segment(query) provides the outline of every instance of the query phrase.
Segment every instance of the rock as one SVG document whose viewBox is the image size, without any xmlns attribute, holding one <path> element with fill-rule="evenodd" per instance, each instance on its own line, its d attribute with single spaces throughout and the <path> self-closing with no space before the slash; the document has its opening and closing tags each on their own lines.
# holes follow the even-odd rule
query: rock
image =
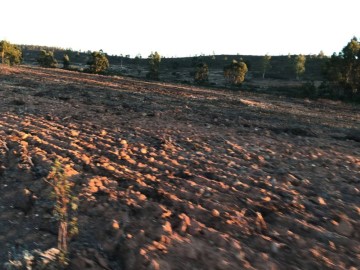
<svg viewBox="0 0 360 270">
<path fill-rule="evenodd" d="M 244 252 L 241 250 L 235 253 L 235 257 L 240 261 L 246 260 L 245 259 L 246 257 L 245 252 Z"/>
<path fill-rule="evenodd" d="M 91 163 L 91 159 L 86 155 L 84 154 L 81 156 L 81 160 L 85 163 L 83 164 L 89 165 Z"/>
<path fill-rule="evenodd" d="M 183 213 L 179 215 L 179 217 L 181 220 L 180 228 L 180 232 L 184 233 L 186 232 L 188 227 L 191 225 L 191 221 L 190 218 L 185 214 Z"/>
<path fill-rule="evenodd" d="M 96 268 L 96 263 L 93 261 L 86 258 L 82 256 L 78 255 L 73 259 L 71 260 L 69 268 L 71 270 L 88 269 L 94 270 L 97 269 L 101 269 L 103 268 L 97 267 Z"/>
<path fill-rule="evenodd" d="M 31 210 L 34 203 L 34 199 L 31 191 L 25 188 L 26 189 L 24 189 L 16 194 L 15 197 L 14 207 L 18 209 L 23 211 L 26 214 Z"/>
<path fill-rule="evenodd" d="M 0 165 L 0 176 L 4 174 L 6 168 L 4 167 L 6 166 Z"/>
<path fill-rule="evenodd" d="M 80 131 L 76 130 L 71 130 L 70 133 L 71 136 L 74 137 L 78 137 L 80 133 Z"/>
<path fill-rule="evenodd" d="M 354 140 L 352 141 L 360 142 L 360 131 L 358 130 L 353 130 L 349 132 L 348 133 L 345 138 L 349 140 Z"/>
<path fill-rule="evenodd" d="M 192 179 L 193 177 L 193 175 L 187 170 L 182 170 L 178 171 L 178 172 L 174 174 L 174 176 L 179 177 L 185 179 Z"/>
<path fill-rule="evenodd" d="M 148 269 L 155 270 L 160 270 L 160 266 L 158 262 L 157 261 L 153 259 L 150 264 L 150 265 Z"/>
<path fill-rule="evenodd" d="M 165 251 L 167 249 L 165 245 L 157 241 L 153 241 L 153 243 L 152 243 L 155 248 L 161 251 Z"/>
<path fill-rule="evenodd" d="M 212 213 L 212 216 L 217 217 L 221 216 L 220 215 L 220 212 L 218 210 L 214 209 L 213 209 L 211 213 Z"/>
<path fill-rule="evenodd" d="M 277 254 L 279 250 L 279 248 L 278 243 L 272 242 L 271 245 L 271 251 L 273 254 Z"/>
<path fill-rule="evenodd" d="M 147 197 L 143 194 L 139 194 L 138 199 L 141 201 L 146 201 Z"/>
<path fill-rule="evenodd" d="M 198 254 L 197 250 L 193 247 L 191 246 L 187 246 L 189 247 L 185 250 L 186 254 L 186 257 L 190 258 L 188 259 L 192 259 L 194 260 L 198 259 Z"/>
<path fill-rule="evenodd" d="M 326 204 L 325 200 L 321 197 L 318 197 L 318 203 L 321 205 L 326 205 Z"/>
<path fill-rule="evenodd" d="M 117 220 L 113 220 L 112 223 L 112 227 L 111 225 L 112 230 L 116 231 L 120 229 L 120 226 Z"/>
<path fill-rule="evenodd" d="M 63 269 L 63 268 L 59 259 L 60 254 L 60 250 L 56 248 L 51 248 L 43 252 L 37 249 L 32 251 L 24 250 L 20 256 L 16 256 L 16 258 L 10 261 L 4 265 L 5 269 L 32 269 L 36 270 L 45 269 L 52 270 Z M 34 266 L 34 268 L 31 267 Z"/>
<path fill-rule="evenodd" d="M 42 252 L 37 252 L 35 255 L 35 256 L 37 263 L 41 265 L 47 269 L 57 269 L 56 267 L 58 266 L 58 257 L 60 254 L 60 250 L 56 248 L 52 248 Z M 51 268 L 51 267 L 55 267 L 55 268 Z"/>
<path fill-rule="evenodd" d="M 336 231 L 340 234 L 348 237 L 351 236 L 354 230 L 354 228 L 352 224 L 348 220 L 344 219 L 342 220 L 341 220 L 336 228 Z"/>
<path fill-rule="evenodd" d="M 170 222 L 168 221 L 167 220 L 163 226 L 164 232 L 169 232 L 167 233 L 172 234 L 172 227 Z"/>
<path fill-rule="evenodd" d="M 93 253 L 93 257 L 95 257 L 96 261 L 101 267 L 100 269 L 105 269 L 110 270 L 110 268 L 107 261 L 104 257 L 99 254 L 99 252 L 95 251 Z"/>
<path fill-rule="evenodd" d="M 120 143 L 123 147 L 126 147 L 128 144 L 126 140 L 121 140 Z"/>
</svg>

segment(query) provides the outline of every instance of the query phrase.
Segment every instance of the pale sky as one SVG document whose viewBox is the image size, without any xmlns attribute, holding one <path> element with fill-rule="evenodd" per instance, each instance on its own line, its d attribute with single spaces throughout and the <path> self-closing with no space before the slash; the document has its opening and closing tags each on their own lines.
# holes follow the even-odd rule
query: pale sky
<svg viewBox="0 0 360 270">
<path fill-rule="evenodd" d="M 0 40 L 4 39 L 16 44 L 46 45 L 85 51 L 102 49 L 109 54 L 129 54 L 133 56 L 139 53 L 145 58 L 153 51 L 157 51 L 163 56 L 190 56 L 202 54 L 214 54 L 270 55 L 305 54 L 317 54 L 322 50 L 328 55 L 341 50 L 353 36 L 360 38 L 360 0 L 216 0 L 104 0 L 100 1 L 90 0 L 27 0 L 3 1 L 0 6 Z"/>
</svg>

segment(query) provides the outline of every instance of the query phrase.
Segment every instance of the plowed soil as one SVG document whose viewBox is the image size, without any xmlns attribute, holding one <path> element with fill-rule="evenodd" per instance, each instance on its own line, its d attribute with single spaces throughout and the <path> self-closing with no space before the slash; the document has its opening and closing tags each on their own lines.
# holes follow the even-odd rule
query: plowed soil
<svg viewBox="0 0 360 270">
<path fill-rule="evenodd" d="M 8 260 L 8 255 L 23 249 L 48 249 L 57 245 L 57 224 L 52 213 L 54 205 L 50 195 L 52 188 L 45 180 L 56 158 L 66 167 L 66 174 L 74 184 L 73 191 L 79 199 L 79 234 L 70 241 L 72 269 L 360 269 L 360 106 L 324 100 L 314 101 L 284 98 L 239 91 L 235 92 L 143 81 L 122 77 L 109 77 L 33 67 L 1 67 L 0 82 L 0 266 Z"/>
</svg>

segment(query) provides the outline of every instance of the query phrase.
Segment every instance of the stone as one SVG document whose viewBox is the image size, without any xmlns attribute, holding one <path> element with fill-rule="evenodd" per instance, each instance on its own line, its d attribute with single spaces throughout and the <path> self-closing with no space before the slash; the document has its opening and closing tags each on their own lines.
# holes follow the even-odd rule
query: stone
<svg viewBox="0 0 360 270">
<path fill-rule="evenodd" d="M 160 270 L 160 266 L 158 262 L 157 261 L 153 259 L 150 264 L 149 269 L 154 270 Z"/>
<path fill-rule="evenodd" d="M 179 215 L 180 220 L 181 218 L 180 228 L 180 232 L 184 233 L 186 232 L 188 227 L 191 225 L 191 221 L 189 217 L 185 214 L 183 213 Z"/>
<path fill-rule="evenodd" d="M 125 146 L 129 145 L 128 144 L 126 140 L 122 140 L 121 139 L 120 144 L 125 147 Z"/>
<path fill-rule="evenodd" d="M 321 197 L 318 197 L 318 203 L 321 205 L 326 205 L 326 204 L 325 200 Z"/>
<path fill-rule="evenodd" d="M 76 137 L 79 136 L 80 132 L 81 131 L 76 130 L 72 130 L 71 129 L 70 134 L 72 137 Z"/>
<path fill-rule="evenodd" d="M 172 227 L 170 222 L 168 221 L 167 220 L 163 226 L 164 232 L 169 232 L 167 233 L 172 234 Z"/>
<path fill-rule="evenodd" d="M 31 210 L 34 203 L 33 197 L 31 191 L 25 188 L 26 189 L 24 189 L 16 194 L 15 197 L 14 207 L 18 209 L 23 211 L 26 214 Z"/>
<path fill-rule="evenodd" d="M 62 268 L 61 267 L 59 260 L 60 250 L 56 248 L 51 248 L 43 252 L 43 251 L 39 250 L 34 250 L 30 252 L 24 252 L 24 258 L 25 260 L 29 259 L 33 262 L 30 264 L 34 264 L 37 266 L 33 269 L 42 269 L 55 270 Z M 28 265 L 26 269 L 32 269 L 30 265 Z M 18 269 L 24 269 L 26 268 L 15 268 Z M 12 269 L 14 268 L 9 268 Z"/>
<path fill-rule="evenodd" d="M 220 215 L 220 212 L 218 210 L 214 209 L 212 211 L 212 216 L 217 217 L 221 216 Z"/>
<path fill-rule="evenodd" d="M 351 236 L 354 230 L 354 228 L 350 221 L 349 221 L 345 219 L 341 220 L 336 228 L 336 231 L 340 234 L 348 237 Z"/>
<path fill-rule="evenodd" d="M 116 231 L 120 229 L 120 226 L 117 220 L 113 220 L 112 223 L 112 224 L 111 228 Z"/>
<path fill-rule="evenodd" d="M 94 268 L 96 264 L 95 262 L 86 258 L 82 256 L 79 255 L 77 256 L 71 260 L 70 265 L 70 270 L 89 269 L 97 269 L 95 268 Z"/>
</svg>

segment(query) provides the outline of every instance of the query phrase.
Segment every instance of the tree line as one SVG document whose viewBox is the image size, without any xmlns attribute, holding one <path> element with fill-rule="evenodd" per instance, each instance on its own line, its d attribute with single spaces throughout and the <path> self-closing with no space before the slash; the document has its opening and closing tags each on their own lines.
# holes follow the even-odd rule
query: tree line
<svg viewBox="0 0 360 270">
<path fill-rule="evenodd" d="M 327 91 L 330 96 L 346 99 L 356 100 L 360 100 L 360 78 L 360 43 L 355 36 L 348 43 L 339 53 L 335 53 L 330 57 L 326 59 L 323 69 L 324 81 L 320 89 Z M 223 68 L 223 75 L 227 84 L 232 85 L 241 85 L 245 79 L 247 73 L 252 64 L 241 59 L 229 61 Z M 21 46 L 14 45 L 7 41 L 0 41 L 1 64 L 16 65 L 21 63 L 23 59 Z M 107 54 L 101 50 L 92 52 L 89 55 L 88 65 L 84 72 L 103 74 L 108 70 L 110 66 Z M 190 73 L 196 84 L 207 84 L 209 79 L 209 65 L 199 57 L 194 57 L 192 65 L 194 70 Z M 162 58 L 158 52 L 154 52 L 149 55 L 148 60 L 148 72 L 146 75 L 147 79 L 159 80 L 160 66 Z M 54 68 L 59 67 L 59 63 L 55 58 L 52 50 L 41 49 L 37 58 L 37 61 L 41 67 Z M 296 79 L 300 80 L 305 71 L 306 63 L 306 55 L 297 55 L 294 57 L 288 55 L 289 60 L 293 68 Z M 262 56 L 261 67 L 262 78 L 266 78 L 268 72 L 272 66 L 272 57 L 268 55 Z M 68 54 L 64 53 L 62 61 L 63 69 L 76 70 L 71 64 L 71 60 Z M 325 58 L 325 56 L 321 51 L 318 57 Z M 140 57 L 134 58 L 138 64 Z"/>
</svg>

